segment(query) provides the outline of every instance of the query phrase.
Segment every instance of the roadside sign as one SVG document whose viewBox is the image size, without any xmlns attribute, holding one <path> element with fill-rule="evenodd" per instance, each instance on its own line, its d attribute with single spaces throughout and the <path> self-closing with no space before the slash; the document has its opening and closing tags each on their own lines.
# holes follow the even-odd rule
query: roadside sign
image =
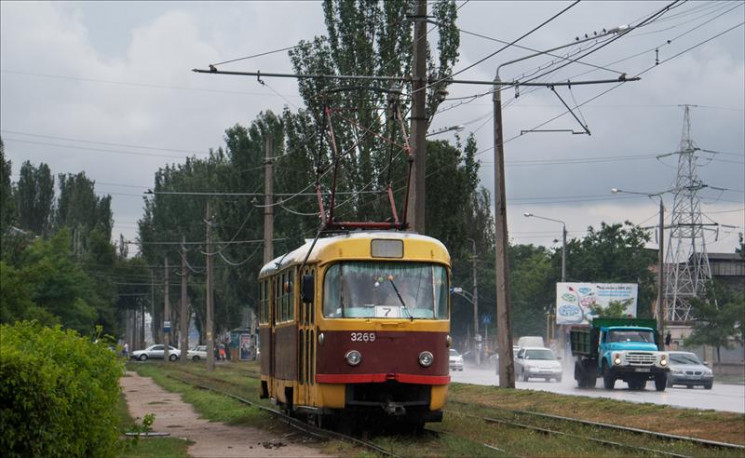
<svg viewBox="0 0 745 458">
<path fill-rule="evenodd" d="M 171 322 L 169 321 L 164 321 L 163 328 L 164 332 L 170 332 L 171 330 Z"/>
</svg>

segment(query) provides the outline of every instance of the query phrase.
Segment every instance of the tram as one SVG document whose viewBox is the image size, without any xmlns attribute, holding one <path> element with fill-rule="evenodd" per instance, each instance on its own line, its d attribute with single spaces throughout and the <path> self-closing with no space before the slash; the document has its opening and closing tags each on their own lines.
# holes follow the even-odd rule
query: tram
<svg viewBox="0 0 745 458">
<path fill-rule="evenodd" d="M 305 245 L 266 264 L 259 273 L 260 291 L 259 321 L 261 349 L 261 397 L 269 398 L 295 416 L 301 416 L 320 426 L 329 426 L 351 417 L 357 422 L 388 421 L 421 429 L 425 422 L 440 422 L 449 384 L 450 309 L 449 297 L 450 257 L 444 245 L 436 239 L 410 232 L 366 230 L 341 233 L 308 241 Z"/>
</svg>

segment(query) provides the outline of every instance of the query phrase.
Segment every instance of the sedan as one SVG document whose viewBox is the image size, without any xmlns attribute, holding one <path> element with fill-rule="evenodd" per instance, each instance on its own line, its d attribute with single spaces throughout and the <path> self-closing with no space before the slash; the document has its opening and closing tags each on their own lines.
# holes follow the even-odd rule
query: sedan
<svg viewBox="0 0 745 458">
<path fill-rule="evenodd" d="M 132 351 L 131 358 L 136 360 L 145 361 L 149 359 L 164 359 L 164 344 L 155 344 L 143 350 Z M 176 361 L 180 356 L 180 350 L 169 345 L 169 361 Z"/>
<path fill-rule="evenodd" d="M 198 345 L 193 348 L 187 352 L 187 359 L 194 361 L 198 361 L 201 359 L 207 359 L 207 345 Z"/>
<path fill-rule="evenodd" d="M 559 383 L 562 379 L 562 374 L 563 370 L 561 364 L 557 359 L 553 351 L 547 348 L 531 347 L 520 348 L 515 359 L 515 368 L 516 376 L 527 382 L 531 378 L 542 378 L 549 382 L 553 378 Z"/>
<path fill-rule="evenodd" d="M 464 365 L 463 357 L 454 349 L 449 349 L 449 364 L 450 370 L 457 371 L 463 371 Z"/>
<path fill-rule="evenodd" d="M 669 365 L 670 369 L 667 378 L 667 386 L 670 387 L 674 385 L 684 385 L 688 388 L 692 388 L 695 386 L 702 386 L 706 389 L 711 389 L 713 385 L 713 375 L 712 370 L 703 364 L 694 353 L 688 352 L 670 351 L 669 354 Z"/>
</svg>

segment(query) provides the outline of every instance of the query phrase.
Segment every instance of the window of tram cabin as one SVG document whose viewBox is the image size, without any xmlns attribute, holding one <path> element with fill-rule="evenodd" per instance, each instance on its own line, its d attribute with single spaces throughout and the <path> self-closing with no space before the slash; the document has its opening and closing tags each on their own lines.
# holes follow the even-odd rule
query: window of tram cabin
<svg viewBox="0 0 745 458">
<path fill-rule="evenodd" d="M 441 265 L 415 262 L 386 262 L 356 261 L 336 263 L 328 268 L 324 276 L 323 307 L 324 316 L 328 318 L 401 318 L 426 319 L 448 319 L 448 279 L 446 267 Z"/>
<path fill-rule="evenodd" d="M 294 304 L 294 292 L 295 288 L 294 283 L 294 270 L 288 270 L 278 274 L 275 278 L 274 286 L 275 322 L 278 323 L 293 321 L 295 317 Z"/>
</svg>

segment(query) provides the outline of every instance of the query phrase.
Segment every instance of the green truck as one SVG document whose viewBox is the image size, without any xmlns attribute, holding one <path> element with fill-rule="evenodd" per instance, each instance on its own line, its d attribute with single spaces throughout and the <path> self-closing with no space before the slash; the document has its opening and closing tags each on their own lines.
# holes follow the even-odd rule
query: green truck
<svg viewBox="0 0 745 458">
<path fill-rule="evenodd" d="M 652 319 L 617 318 L 595 318 L 590 325 L 572 327 L 570 337 L 572 355 L 576 357 L 574 372 L 574 377 L 580 388 L 595 388 L 597 378 L 602 376 L 605 389 L 613 390 L 616 380 L 624 380 L 632 390 L 643 390 L 648 380 L 654 380 L 656 391 L 664 391 L 666 387 L 669 360 L 667 352 L 661 351 L 662 346 L 661 337 L 657 331 L 656 320 Z"/>
</svg>

